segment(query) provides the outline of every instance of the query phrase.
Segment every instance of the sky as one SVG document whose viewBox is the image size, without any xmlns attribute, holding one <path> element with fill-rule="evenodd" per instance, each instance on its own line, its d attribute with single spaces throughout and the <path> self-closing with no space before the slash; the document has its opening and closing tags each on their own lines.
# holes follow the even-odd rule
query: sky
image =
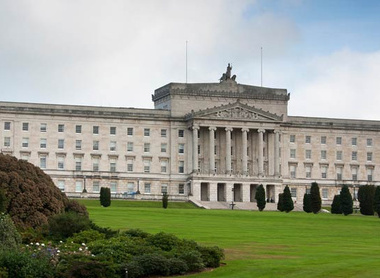
<svg viewBox="0 0 380 278">
<path fill-rule="evenodd" d="M 197 0 L 114 0 L 110 1 L 94 0 L 0 0 L 0 101 L 67 104 L 147 108 L 153 108 L 151 97 L 154 90 L 171 82 L 186 82 L 191 83 L 218 82 L 228 63 L 232 64 L 232 74 L 237 74 L 237 83 L 260 86 L 262 81 L 264 87 L 285 88 L 290 93 L 289 116 L 304 116 L 380 120 L 380 1 L 374 0 Z M 263 65 L 261 74 L 261 47 Z"/>
</svg>

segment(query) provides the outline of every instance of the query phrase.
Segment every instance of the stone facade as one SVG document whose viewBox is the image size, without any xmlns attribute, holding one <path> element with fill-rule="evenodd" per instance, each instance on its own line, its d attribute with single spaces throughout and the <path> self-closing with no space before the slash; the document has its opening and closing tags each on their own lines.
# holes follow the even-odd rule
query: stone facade
<svg viewBox="0 0 380 278">
<path fill-rule="evenodd" d="M 264 184 L 268 200 L 276 202 L 285 185 L 289 185 L 295 201 L 301 203 L 305 192 L 315 180 L 320 186 L 323 203 L 330 203 L 335 195 L 339 193 L 342 184 L 349 184 L 354 195 L 358 186 L 369 183 L 380 185 L 380 121 L 349 120 L 288 116 L 287 111 L 289 95 L 285 89 L 272 89 L 239 84 L 228 78 L 218 83 L 196 84 L 171 83 L 156 90 L 152 96 L 156 109 L 143 109 L 0 102 L 0 140 L 1 152 L 27 160 L 40 167 L 51 176 L 55 184 L 69 196 L 98 196 L 101 186 L 110 187 L 115 197 L 146 199 L 158 199 L 167 191 L 171 199 L 224 202 L 253 202 L 257 185 Z"/>
</svg>

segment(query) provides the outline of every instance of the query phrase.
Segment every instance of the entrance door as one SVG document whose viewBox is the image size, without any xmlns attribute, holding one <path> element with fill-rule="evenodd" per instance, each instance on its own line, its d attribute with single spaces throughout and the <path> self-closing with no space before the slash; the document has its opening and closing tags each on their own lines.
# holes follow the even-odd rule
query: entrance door
<svg viewBox="0 0 380 278">
<path fill-rule="evenodd" d="M 234 184 L 234 201 L 237 202 L 242 202 L 242 195 L 241 184 Z"/>
<path fill-rule="evenodd" d="M 209 184 L 207 183 L 201 183 L 201 201 L 209 201 Z"/>
<path fill-rule="evenodd" d="M 223 183 L 218 183 L 217 186 L 217 201 L 221 202 L 225 202 L 226 201 L 225 192 L 225 184 Z"/>
</svg>

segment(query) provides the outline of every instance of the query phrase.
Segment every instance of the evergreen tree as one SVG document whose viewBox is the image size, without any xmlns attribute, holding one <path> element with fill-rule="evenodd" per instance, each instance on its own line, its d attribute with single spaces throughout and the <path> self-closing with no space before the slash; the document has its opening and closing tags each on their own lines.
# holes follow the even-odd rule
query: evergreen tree
<svg viewBox="0 0 380 278">
<path fill-rule="evenodd" d="M 163 207 L 165 210 L 168 206 L 168 199 L 169 195 L 165 192 L 163 193 L 162 202 Z"/>
<path fill-rule="evenodd" d="M 103 207 L 107 207 L 111 205 L 111 197 L 110 188 L 101 187 L 100 194 L 100 203 Z"/>
<path fill-rule="evenodd" d="M 311 195 L 307 193 L 304 194 L 303 203 L 303 209 L 306 213 L 310 213 L 312 212 L 311 203 Z"/>
<path fill-rule="evenodd" d="M 374 210 L 378 215 L 379 219 L 380 217 L 380 186 L 377 186 L 375 191 L 374 200 Z"/>
<path fill-rule="evenodd" d="M 315 214 L 319 212 L 321 209 L 321 202 L 322 204 L 320 193 L 318 184 L 315 182 L 314 181 L 311 185 L 310 193 L 311 205 L 312 212 Z"/>
<path fill-rule="evenodd" d="M 347 185 L 343 185 L 342 189 L 341 190 L 340 197 L 341 207 L 343 214 L 347 216 L 348 215 L 353 213 L 353 202 L 351 194 Z"/>
<path fill-rule="evenodd" d="M 260 184 L 256 191 L 255 198 L 257 202 L 257 206 L 259 210 L 259 211 L 263 211 L 266 205 L 265 194 L 265 190 L 262 184 Z"/>
<path fill-rule="evenodd" d="M 281 211 L 282 212 L 284 211 L 283 206 L 283 193 L 279 193 L 278 198 L 277 210 Z"/>
<path fill-rule="evenodd" d="M 294 209 L 294 204 L 291 195 L 290 190 L 288 186 L 286 186 L 283 193 L 283 210 L 288 213 Z"/>
<path fill-rule="evenodd" d="M 331 213 L 336 214 L 342 214 L 342 210 L 341 206 L 340 195 L 335 195 L 331 206 Z"/>
<path fill-rule="evenodd" d="M 361 214 L 366 215 L 373 215 L 374 213 L 374 206 L 373 201 L 374 203 L 375 187 L 372 185 L 363 185 L 365 186 L 360 186 L 358 192 L 358 197 L 360 209 Z"/>
</svg>

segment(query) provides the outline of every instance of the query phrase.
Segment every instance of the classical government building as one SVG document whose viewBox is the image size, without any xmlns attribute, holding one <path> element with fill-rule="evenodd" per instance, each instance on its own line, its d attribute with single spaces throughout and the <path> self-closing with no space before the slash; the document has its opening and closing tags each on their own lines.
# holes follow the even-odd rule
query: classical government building
<svg viewBox="0 0 380 278">
<path fill-rule="evenodd" d="M 303 196 L 314 180 L 319 183 L 323 203 L 330 203 L 335 194 L 339 194 L 342 184 L 349 184 L 354 195 L 358 186 L 369 183 L 380 185 L 380 121 L 370 121 L 288 116 L 289 95 L 286 89 L 277 89 L 238 84 L 232 75 L 230 64 L 218 83 L 170 83 L 156 90 L 152 97 L 156 109 L 121 108 L 27 103 L 0 102 L 0 140 L 1 152 L 26 160 L 42 168 L 62 191 L 71 196 L 98 196 L 101 187 L 109 187 L 114 197 L 144 199 L 160 199 L 164 191 L 173 199 L 201 202 L 248 204 L 255 202 L 254 196 L 258 185 L 264 184 L 268 201 L 277 202 L 278 196 L 288 184 L 293 198 L 298 203 L 302 203 Z"/>
</svg>

